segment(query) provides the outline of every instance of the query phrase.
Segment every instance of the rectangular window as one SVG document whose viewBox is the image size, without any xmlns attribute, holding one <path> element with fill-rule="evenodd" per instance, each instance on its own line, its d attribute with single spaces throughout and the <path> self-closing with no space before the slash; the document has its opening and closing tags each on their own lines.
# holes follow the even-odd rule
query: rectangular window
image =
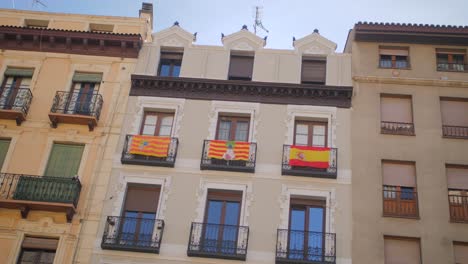
<svg viewBox="0 0 468 264">
<path fill-rule="evenodd" d="M 95 103 L 97 99 L 97 95 L 99 91 L 100 84 L 102 80 L 102 73 L 93 73 L 75 72 L 72 81 L 72 86 L 66 102 L 66 113 L 71 114 L 92 115 L 96 110 Z"/>
<path fill-rule="evenodd" d="M 50 154 L 47 166 L 45 171 L 44 176 L 59 177 L 67 177 L 69 178 L 77 176 L 83 153 L 84 145 L 76 145 L 66 144 L 54 143 Z"/>
<path fill-rule="evenodd" d="M 303 121 L 295 120 L 295 128 L 294 145 L 304 146 L 327 147 L 327 122 L 309 121 Z"/>
<path fill-rule="evenodd" d="M 436 49 L 437 71 L 457 71 L 462 72 L 466 70 L 466 50 L 462 49 Z"/>
<path fill-rule="evenodd" d="M 448 186 L 449 189 L 460 190 L 464 190 L 468 192 L 468 166 L 458 165 L 446 165 L 446 171 Z"/>
<path fill-rule="evenodd" d="M 4 161 L 8 152 L 9 147 L 11 140 L 7 139 L 0 139 L 0 171 L 3 166 Z"/>
<path fill-rule="evenodd" d="M 254 56 L 248 55 L 235 55 L 231 54 L 230 59 L 230 61 L 228 77 L 229 80 L 242 80 L 251 81 L 252 79 L 254 60 Z"/>
<path fill-rule="evenodd" d="M 161 52 L 161 56 L 159 66 L 158 75 L 164 77 L 179 77 L 180 73 L 183 54 L 182 52 Z"/>
<path fill-rule="evenodd" d="M 448 190 L 449 206 L 450 214 L 450 218 L 452 222 L 459 222 L 464 223 L 468 222 L 468 166 L 464 165 L 446 165 L 446 170 Z"/>
<path fill-rule="evenodd" d="M 58 245 L 59 240 L 57 239 L 44 238 L 32 237 L 25 237 L 22 246 L 20 255 L 17 264 L 53 264 L 55 255 Z"/>
<path fill-rule="evenodd" d="M 412 97 L 408 95 L 396 95 L 382 94 L 381 97 L 380 112 L 381 110 L 381 132 L 387 134 L 414 135 L 414 129 L 412 107 Z"/>
<path fill-rule="evenodd" d="M 394 237 L 384 236 L 384 248 L 385 264 L 394 264 L 398 263 L 413 264 L 421 264 L 421 259 L 420 240 L 415 238 L 408 238 Z"/>
<path fill-rule="evenodd" d="M 308 58 L 304 57 L 302 60 L 301 77 L 301 83 L 306 84 L 325 84 L 326 80 L 326 58 L 315 57 L 313 58 Z"/>
<path fill-rule="evenodd" d="M 379 49 L 379 54 L 380 58 L 379 63 L 379 67 L 384 68 L 388 68 L 405 69 L 409 68 L 409 47 L 393 47 L 381 46 Z"/>
<path fill-rule="evenodd" d="M 455 264 L 463 264 L 468 263 L 468 243 L 464 242 L 453 242 L 453 250 L 454 254 Z"/>
<path fill-rule="evenodd" d="M 143 123 L 142 124 L 140 133 L 141 135 L 160 136 L 170 137 L 171 135 L 174 118 L 174 113 L 150 112 L 145 112 L 143 119 Z"/>
<path fill-rule="evenodd" d="M 418 217 L 416 182 L 416 171 L 414 162 L 390 161 L 382 161 L 383 185 L 383 204 L 384 215 L 388 216 L 405 217 Z"/>
<path fill-rule="evenodd" d="M 247 142 L 249 139 L 249 131 L 250 117 L 229 116 L 221 115 L 218 118 L 218 122 L 216 136 L 216 140 L 237 141 L 243 141 Z"/>
<path fill-rule="evenodd" d="M 4 74 L 4 78 L 1 86 L 0 95 L 0 109 L 5 109 L 7 110 L 12 109 L 16 110 L 24 106 L 24 102 L 29 95 L 29 89 L 33 75 L 34 69 L 15 68 L 8 67 Z"/>
<path fill-rule="evenodd" d="M 442 128 L 444 137 L 460 138 L 468 138 L 468 98 L 455 98 L 441 97 L 440 100 L 442 120 Z"/>
</svg>

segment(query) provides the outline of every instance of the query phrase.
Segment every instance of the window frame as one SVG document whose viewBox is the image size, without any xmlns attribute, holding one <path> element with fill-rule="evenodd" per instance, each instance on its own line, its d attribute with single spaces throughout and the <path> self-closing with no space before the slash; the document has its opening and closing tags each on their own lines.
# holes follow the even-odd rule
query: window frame
<svg viewBox="0 0 468 264">
<path fill-rule="evenodd" d="M 327 57 L 316 57 L 302 56 L 301 61 L 301 68 L 300 83 L 303 84 L 308 85 L 306 84 L 324 85 L 326 84 L 327 74 L 327 66 L 328 62 Z M 310 81 L 304 80 L 303 76 L 304 68 L 304 61 L 305 63 L 310 62 L 319 62 L 323 64 L 324 64 L 324 76 L 323 81 Z"/>
<path fill-rule="evenodd" d="M 240 53 L 234 52 L 236 53 L 231 52 L 229 59 L 228 75 L 227 78 L 229 80 L 248 81 L 252 81 L 254 71 L 255 61 L 255 54 L 249 54 L 251 53 L 243 54 L 245 53 Z M 247 58 L 252 60 L 252 71 L 250 74 L 250 76 L 235 76 L 231 75 L 232 63 L 232 59 L 235 58 L 239 58 L 239 57 L 243 58 Z"/>
<path fill-rule="evenodd" d="M 305 146 L 312 147 L 319 147 L 313 145 L 313 135 L 314 137 L 313 131 L 313 127 L 316 125 L 320 125 L 325 126 L 324 142 L 324 146 L 322 147 L 328 147 L 328 121 L 314 121 L 300 120 L 296 119 L 294 122 L 293 141 L 293 145 L 296 145 L 297 125 L 300 124 L 306 124 L 308 127 L 308 136 L 307 145 Z"/>
<path fill-rule="evenodd" d="M 245 142 L 249 142 L 250 136 L 250 123 L 251 119 L 250 116 L 230 115 L 219 113 L 218 115 L 216 128 L 215 135 L 215 140 L 220 140 L 219 137 L 219 132 L 220 124 L 223 118 L 229 119 L 230 123 L 231 121 L 231 126 L 229 132 L 229 137 L 228 141 L 235 141 L 235 135 L 237 127 L 237 123 L 240 121 L 246 121 L 247 123 L 247 138 Z M 234 122 L 235 125 L 233 125 L 233 120 Z"/>
<path fill-rule="evenodd" d="M 179 71 L 179 75 L 175 76 L 174 75 L 174 67 L 177 66 L 181 69 L 183 57 L 183 52 L 167 51 L 162 51 L 160 54 L 160 58 L 158 66 L 158 76 L 163 77 L 179 77 L 180 75 L 180 69 Z M 169 65 L 169 71 L 168 75 L 161 75 L 162 65 Z M 169 56 L 181 56 L 181 58 L 180 59 L 170 58 L 164 58 L 164 55 Z"/>
<path fill-rule="evenodd" d="M 152 136 L 160 136 L 160 131 L 162 120 L 165 117 L 170 117 L 170 115 L 173 119 L 171 125 L 171 129 L 169 137 L 172 137 L 174 124 L 175 117 L 175 113 L 171 112 L 150 111 L 144 111 L 142 120 L 140 126 L 139 135 L 143 135 L 144 128 L 146 123 L 146 119 L 148 115 L 158 116 L 157 117 L 157 118 L 154 132 Z"/>
<path fill-rule="evenodd" d="M 436 71 L 443 72 L 467 72 L 468 70 L 468 57 L 466 51 L 466 49 L 442 49 L 444 48 L 438 49 L 436 48 L 435 52 L 436 66 Z M 439 62 L 439 56 L 442 55 L 446 55 L 447 57 L 447 69 L 439 68 L 439 64 L 444 64 Z M 454 56 L 458 56 L 457 55 L 463 56 L 462 64 L 456 63 L 454 63 Z M 464 69 L 460 70 L 454 69 L 455 64 L 456 65 L 462 65 Z"/>
<path fill-rule="evenodd" d="M 410 70 L 411 68 L 410 53 L 410 48 L 408 47 L 394 46 L 379 46 L 378 68 L 383 69 L 391 69 Z M 401 55 L 397 55 L 381 54 L 381 49 L 388 50 L 403 50 L 407 51 L 408 55 L 405 56 Z M 382 64 L 382 56 L 390 56 L 391 60 L 391 67 L 383 67 Z M 397 67 L 397 57 L 406 57 L 406 67 Z"/>
</svg>

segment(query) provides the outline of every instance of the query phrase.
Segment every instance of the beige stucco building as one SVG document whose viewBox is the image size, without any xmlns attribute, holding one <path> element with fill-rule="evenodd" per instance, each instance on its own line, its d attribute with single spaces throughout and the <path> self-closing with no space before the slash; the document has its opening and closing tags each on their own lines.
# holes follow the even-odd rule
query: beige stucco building
<svg viewBox="0 0 468 264">
<path fill-rule="evenodd" d="M 100 174 L 100 181 L 110 183 L 100 188 L 88 222 L 99 221 L 99 228 L 83 233 L 81 247 L 90 250 L 77 259 L 77 263 L 233 263 L 243 260 L 247 263 L 351 263 L 351 186 L 350 109 L 352 92 L 351 73 L 351 55 L 334 52 L 337 45 L 316 32 L 293 42 L 293 50 L 276 50 L 265 48 L 266 40 L 253 34 L 245 27 L 239 31 L 222 37 L 222 46 L 197 45 L 195 36 L 175 23 L 172 27 L 153 34 L 151 42 L 144 44 L 134 73 L 126 112 L 116 120 L 115 127 L 123 126 L 119 139 L 113 137 L 109 144 L 118 144 L 112 156 L 105 155 L 104 166 L 112 165 L 111 174 Z M 292 161 L 312 161 L 299 155 L 304 148 L 304 156 L 318 155 L 321 162 L 304 165 Z"/>
<path fill-rule="evenodd" d="M 345 52 L 352 54 L 354 92 L 351 123 L 352 162 L 353 180 L 352 188 L 353 214 L 353 243 L 352 254 L 354 263 L 468 263 L 468 195 L 468 91 L 467 58 L 468 32 L 466 27 L 458 27 L 423 25 L 358 23 L 350 32 L 346 46 Z"/>
<path fill-rule="evenodd" d="M 106 154 L 115 150 L 104 147 L 117 138 L 120 130 L 111 125 L 118 116 L 118 108 L 125 103 L 130 86 L 130 75 L 135 69 L 138 53 L 144 41 L 151 39 L 152 23 L 152 5 L 144 5 L 139 17 L 115 17 L 51 13 L 0 9 L 0 138 L 0 263 L 51 263 L 73 263 L 76 253 L 75 249 L 80 242 L 79 234 L 90 229 L 83 229 L 83 218 L 92 216 L 94 204 L 90 203 L 91 194 L 105 191 L 104 183 L 99 181 L 99 175 L 106 172 L 106 164 L 102 161 Z"/>
</svg>

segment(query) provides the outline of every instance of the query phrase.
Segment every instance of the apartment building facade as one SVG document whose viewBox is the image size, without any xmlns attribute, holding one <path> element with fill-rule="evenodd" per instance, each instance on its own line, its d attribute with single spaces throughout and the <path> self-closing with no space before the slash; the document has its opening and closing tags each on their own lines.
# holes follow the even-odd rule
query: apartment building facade
<svg viewBox="0 0 468 264">
<path fill-rule="evenodd" d="M 144 40 L 151 37 L 152 7 L 144 4 L 139 17 L 115 17 L 51 13 L 1 9 L 0 15 L 0 168 L 0 263 L 73 263 L 84 216 L 92 214 L 89 201 L 90 194 L 99 190 L 98 176 L 104 169 L 101 164 L 107 141 L 112 140 L 111 133 L 117 133 L 111 125 L 119 106 L 125 103 L 130 86 L 130 75 L 134 71 L 139 51 Z"/>
<path fill-rule="evenodd" d="M 466 27 L 400 24 L 357 23 L 349 33 L 345 52 L 352 54 L 354 95 L 353 100 L 352 120 L 353 222 L 353 263 L 468 263 L 468 101 L 467 47 L 468 43 L 468 31 Z"/>
<path fill-rule="evenodd" d="M 105 193 L 101 212 L 98 232 L 84 234 L 83 241 L 93 247 L 89 258 L 79 259 L 78 263 L 221 263 L 243 261 L 247 263 L 351 263 L 351 190 L 350 109 L 352 92 L 350 54 L 335 53 L 336 45 L 316 32 L 293 41 L 294 50 L 265 49 L 266 40 L 248 31 L 246 26 L 231 35 L 221 35 L 222 46 L 196 45 L 196 35 L 188 32 L 175 23 L 172 27 L 153 34 L 151 42 L 143 45 L 134 75 L 124 118 L 120 119 L 122 130 L 112 161 L 112 167 Z"/>
</svg>

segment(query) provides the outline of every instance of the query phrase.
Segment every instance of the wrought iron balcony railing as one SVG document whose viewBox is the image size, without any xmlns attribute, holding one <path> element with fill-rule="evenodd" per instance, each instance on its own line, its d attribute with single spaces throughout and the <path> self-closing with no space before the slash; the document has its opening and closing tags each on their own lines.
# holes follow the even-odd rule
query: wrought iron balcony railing
<svg viewBox="0 0 468 264">
<path fill-rule="evenodd" d="M 103 96 L 96 92 L 85 93 L 77 92 L 72 92 L 58 91 L 55 95 L 49 116 L 53 127 L 56 127 L 59 122 L 78 124 L 83 124 L 88 125 L 91 131 L 96 126 L 100 116 L 103 104 Z"/>
<path fill-rule="evenodd" d="M 21 123 L 25 120 L 33 97 L 31 92 L 28 86 L 13 87 L 11 86 L 5 86 L 0 89 L 0 118 L 8 119 L 12 119 L 16 121 L 17 125 L 21 125 Z"/>
<path fill-rule="evenodd" d="M 437 65 L 437 71 L 449 71 L 460 72 L 464 72 L 468 70 L 468 65 L 461 63 L 445 63 L 438 62 Z"/>
<path fill-rule="evenodd" d="M 2 201 L 0 205 L 11 208 L 20 208 L 25 218 L 30 209 L 39 209 L 57 211 L 63 211 L 67 213 L 68 220 L 70 220 L 74 213 L 78 203 L 81 190 L 81 184 L 78 178 L 73 178 L 23 175 L 2 173 L 0 176 L 0 198 Z"/>
<path fill-rule="evenodd" d="M 226 259 L 245 260 L 248 246 L 249 229 L 247 226 L 225 225 L 205 223 L 197 223 L 193 222 L 191 228 L 187 254 L 189 256 L 215 258 Z"/>
<path fill-rule="evenodd" d="M 231 158 L 230 151 L 236 155 L 236 151 L 235 146 L 230 150 L 227 147 L 223 156 L 219 158 L 214 158 L 210 157 L 210 146 L 212 146 L 212 143 L 217 143 L 222 142 L 217 140 L 204 140 L 200 169 L 205 170 L 235 171 L 240 172 L 255 172 L 256 157 L 256 153 L 257 147 L 256 143 L 249 142 L 248 144 L 249 146 L 248 153 L 245 154 L 245 160 L 240 160 L 235 158 Z M 229 143 L 229 141 L 226 142 Z M 232 143 L 235 144 L 235 142 Z"/>
<path fill-rule="evenodd" d="M 414 123 L 395 122 L 381 121 L 381 133 L 383 134 L 404 135 L 411 135 L 409 136 L 415 135 Z"/>
<path fill-rule="evenodd" d="M 388 185 L 383 185 L 383 215 L 386 216 L 394 217 L 415 218 L 419 218 L 418 201 L 417 192 L 414 187 L 392 186 Z"/>
<path fill-rule="evenodd" d="M 134 135 L 126 135 L 126 137 L 122 153 L 121 159 L 121 163 L 125 164 L 144 165 L 151 166 L 174 167 L 176 159 L 178 147 L 178 138 L 171 138 L 168 148 L 167 157 L 158 157 L 146 155 L 135 154 L 131 154 L 130 151 Z"/>
<path fill-rule="evenodd" d="M 451 126 L 443 125 L 442 128 L 443 133 L 443 137 L 449 138 L 453 138 L 468 139 L 468 127 L 466 126 Z"/>
<path fill-rule="evenodd" d="M 468 195 L 459 195 L 449 194 L 448 198 L 449 198 L 450 220 L 453 222 L 468 223 Z"/>
<path fill-rule="evenodd" d="M 336 235 L 332 233 L 315 232 L 283 229 L 278 229 L 277 234 L 276 257 L 276 264 L 286 264 L 299 263 L 304 264 L 308 263 L 313 264 L 332 264 L 336 263 Z"/>
<path fill-rule="evenodd" d="M 303 176 L 308 176 L 324 178 L 330 178 L 337 179 L 337 164 L 338 166 L 337 156 L 338 148 L 330 148 L 329 163 L 328 168 L 316 168 L 312 167 L 292 166 L 290 164 L 290 157 L 291 145 L 283 145 L 282 170 L 282 175 Z"/>
<path fill-rule="evenodd" d="M 101 244 L 102 249 L 154 253 L 158 254 L 159 252 L 164 229 L 164 221 L 162 220 L 127 217 L 112 216 L 108 216 L 105 227 Z"/>
</svg>

